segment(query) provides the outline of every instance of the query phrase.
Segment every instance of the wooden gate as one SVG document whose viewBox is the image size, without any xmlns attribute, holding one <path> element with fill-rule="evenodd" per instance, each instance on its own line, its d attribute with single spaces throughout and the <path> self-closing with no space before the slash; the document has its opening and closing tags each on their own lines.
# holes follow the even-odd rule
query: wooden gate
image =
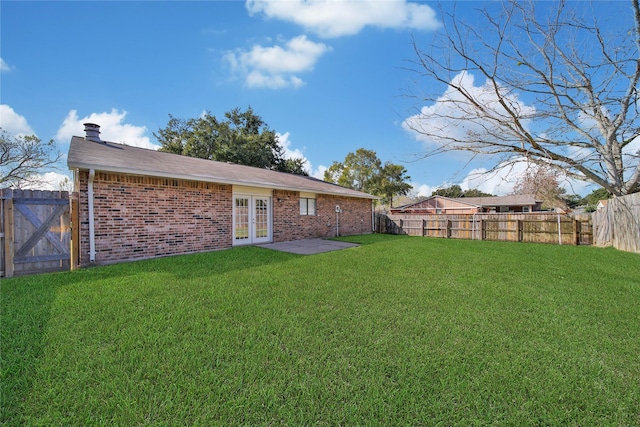
<svg viewBox="0 0 640 427">
<path fill-rule="evenodd" d="M 0 247 L 0 275 L 5 277 L 53 271 L 66 270 L 70 269 L 70 241 L 71 237 L 69 199 L 69 192 L 29 190 L 0 189 L 0 237 L 2 241 Z"/>
</svg>

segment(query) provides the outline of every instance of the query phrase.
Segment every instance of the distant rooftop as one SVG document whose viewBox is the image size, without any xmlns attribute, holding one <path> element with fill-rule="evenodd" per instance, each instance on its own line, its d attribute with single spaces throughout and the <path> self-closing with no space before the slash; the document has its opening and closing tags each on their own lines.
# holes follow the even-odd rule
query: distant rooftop
<svg viewBox="0 0 640 427">
<path fill-rule="evenodd" d="M 451 198 L 437 195 L 426 197 L 415 202 L 394 208 L 394 210 L 401 210 L 421 203 L 429 199 L 438 198 L 452 200 L 461 203 L 473 206 L 487 208 L 487 207 L 508 206 L 530 206 L 538 203 L 542 203 L 542 200 L 537 200 L 535 196 L 530 194 L 525 195 L 494 196 L 484 197 L 473 197 Z"/>
</svg>

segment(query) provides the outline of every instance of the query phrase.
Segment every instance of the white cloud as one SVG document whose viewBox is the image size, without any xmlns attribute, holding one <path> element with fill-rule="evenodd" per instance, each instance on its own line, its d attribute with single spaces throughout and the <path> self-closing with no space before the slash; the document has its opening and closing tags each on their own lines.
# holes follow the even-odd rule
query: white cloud
<svg viewBox="0 0 640 427">
<path fill-rule="evenodd" d="M 311 165 L 310 168 L 309 175 L 317 179 L 324 180 L 324 174 L 327 169 L 328 169 L 327 166 L 321 165 L 320 165 L 315 168 L 311 168 Z"/>
<path fill-rule="evenodd" d="M 419 113 L 406 119 L 401 126 L 430 149 L 435 144 L 447 152 L 447 147 L 462 146 L 466 140 L 483 140 L 477 135 L 485 135 L 488 128 L 492 132 L 496 131 L 494 125 L 476 113 L 463 96 L 453 86 L 462 88 L 487 109 L 506 116 L 504 108 L 500 104 L 493 88 L 486 84 L 476 87 L 474 76 L 470 73 L 463 71 L 454 77 L 445 91 L 432 105 L 424 106 Z M 484 167 L 471 170 L 459 185 L 463 190 L 474 189 L 497 195 L 506 195 L 512 193 L 515 183 L 526 167 L 524 162 L 517 160 L 515 164 L 509 163 L 502 164 L 490 171 Z M 524 104 L 515 94 L 505 94 L 504 98 L 514 108 L 525 114 L 532 114 L 536 108 Z M 444 183 L 438 188 L 443 188 L 453 184 Z M 451 155 L 457 151 L 449 151 Z"/>
<path fill-rule="evenodd" d="M 471 171 L 462 183 L 458 184 L 462 190 L 467 190 L 471 188 L 477 189 L 487 193 L 499 195 L 505 195 L 511 192 L 513 184 L 506 183 L 502 183 L 499 178 L 485 176 L 482 178 L 478 175 L 487 171 L 484 169 L 477 169 Z M 457 184 L 445 181 L 435 187 L 427 184 L 411 183 L 413 187 L 412 194 L 416 197 L 430 197 L 432 193 L 438 190 L 450 187 Z"/>
<path fill-rule="evenodd" d="M 25 117 L 18 114 L 8 105 L 2 104 L 0 107 L 0 127 L 5 131 L 15 136 L 34 135 L 35 133 L 28 123 Z"/>
<path fill-rule="evenodd" d="M 507 162 L 499 165 L 490 171 L 484 168 L 478 168 L 470 171 L 460 184 L 462 190 L 477 189 L 483 192 L 500 196 L 512 194 L 514 188 L 517 182 L 522 176 L 528 168 L 538 168 L 535 164 L 530 163 L 524 158 L 520 158 L 513 162 Z M 567 194 L 575 194 L 584 195 L 590 191 L 590 187 L 594 185 L 589 182 L 578 180 L 565 176 L 559 173 L 557 177 L 559 186 L 567 191 Z"/>
<path fill-rule="evenodd" d="M 25 185 L 20 188 L 25 189 L 42 190 L 55 191 L 72 191 L 72 177 L 69 175 L 63 174 L 56 172 L 47 172 L 34 177 L 34 183 Z M 61 184 L 66 180 L 68 180 L 65 188 L 61 188 Z"/>
<path fill-rule="evenodd" d="M 150 142 L 150 138 L 144 135 L 147 131 L 146 126 L 135 126 L 124 122 L 127 112 L 124 110 L 120 111 L 114 108 L 110 112 L 94 113 L 79 119 L 76 110 L 71 110 L 65 118 L 56 135 L 57 141 L 66 141 L 70 140 L 72 136 L 81 136 L 85 135 L 83 123 L 94 123 L 99 125 L 101 134 L 100 138 L 105 141 L 115 142 L 148 149 L 157 149 L 160 147 Z"/>
<path fill-rule="evenodd" d="M 314 168 L 310 161 L 306 158 L 301 149 L 291 147 L 292 144 L 289 138 L 290 136 L 289 132 L 283 133 L 285 134 L 276 133 L 279 143 L 283 150 L 283 156 L 287 159 L 294 159 L 298 158 L 303 160 L 304 162 L 306 172 L 311 176 L 322 180 L 324 176 L 324 172 L 328 167 L 321 165 L 316 168 Z"/>
<path fill-rule="evenodd" d="M 413 186 L 412 192 L 418 197 L 428 197 L 432 195 L 433 191 L 435 191 L 440 187 L 433 187 L 426 184 L 413 183 L 409 183 Z"/>
<path fill-rule="evenodd" d="M 306 36 L 302 35 L 289 40 L 282 46 L 277 45 L 266 47 L 255 45 L 248 51 L 239 50 L 226 53 L 223 58 L 230 66 L 232 71 L 239 74 L 245 80 L 245 84 L 249 87 L 262 87 L 274 89 L 289 87 L 297 88 L 303 85 L 303 80 L 296 75 L 312 70 L 320 57 L 331 49 L 328 45 L 309 41 Z"/>
<path fill-rule="evenodd" d="M 406 119 L 402 124 L 403 128 L 409 132 L 418 140 L 426 144 L 453 145 L 459 146 L 465 144 L 458 141 L 467 141 L 470 137 L 474 140 L 482 140 L 481 136 L 493 139 L 492 133 L 499 134 L 493 122 L 486 120 L 483 114 L 478 112 L 454 86 L 460 88 L 468 94 L 487 110 L 508 120 L 510 116 L 501 104 L 501 100 L 506 102 L 515 110 L 520 112 L 521 116 L 529 116 L 535 112 L 535 107 L 529 106 L 519 99 L 516 93 L 507 93 L 505 88 L 500 99 L 496 96 L 495 89 L 487 83 L 476 87 L 474 75 L 466 71 L 462 71 L 452 79 L 450 84 L 442 95 L 431 105 L 423 107 L 419 113 Z M 525 127 L 529 124 L 527 119 L 521 121 Z"/>
<path fill-rule="evenodd" d="M 474 146 L 474 153 L 491 155 L 491 161 L 494 165 L 510 155 L 504 152 L 499 160 L 493 152 L 495 148 L 492 142 L 510 142 L 508 131 L 502 131 L 479 113 L 459 91 L 465 92 L 496 117 L 502 116 L 509 123 L 510 117 L 496 95 L 495 89 L 486 82 L 476 86 L 473 74 L 463 70 L 453 78 L 443 94 L 430 105 L 424 106 L 419 113 L 405 119 L 401 126 L 417 140 L 423 142 L 426 151 L 430 153 L 446 152 L 450 155 L 457 155 L 469 162 L 472 160 L 472 152 L 462 150 L 466 146 Z M 481 168 L 472 170 L 460 184 L 463 189 L 478 189 L 484 192 L 500 195 L 509 194 L 525 168 L 522 159 L 512 158 L 509 163 L 518 162 L 514 165 L 501 164 L 487 173 L 487 169 Z M 525 103 L 518 94 L 501 87 L 501 99 L 508 104 L 523 117 L 533 117 L 536 113 L 536 108 Z M 589 148 L 565 146 L 563 154 L 587 164 L 599 161 L 599 157 L 595 150 Z M 562 177 L 558 183 L 570 194 L 582 194 L 591 184 L 585 181 Z M 640 151 L 640 137 L 623 149 L 625 165 L 633 167 L 637 164 Z M 578 117 L 578 122 L 585 131 L 597 137 L 599 133 L 595 120 L 582 112 Z M 534 126 L 529 118 L 520 121 L 527 130 Z M 537 135 L 544 139 L 547 134 L 541 133 Z"/>
<path fill-rule="evenodd" d="M 283 150 L 283 156 L 287 159 L 294 159 L 299 158 L 303 160 L 305 165 L 305 169 L 309 175 L 320 180 L 324 178 L 324 173 L 327 168 L 324 164 L 314 168 L 310 161 L 306 158 L 301 149 L 291 147 L 292 144 L 289 138 L 290 136 L 289 132 L 283 133 L 285 134 L 276 133 L 279 143 Z"/>
<path fill-rule="evenodd" d="M 12 70 L 14 68 L 8 64 L 1 58 L 0 59 L 0 72 L 7 72 Z"/>
<path fill-rule="evenodd" d="M 276 136 L 278 139 L 279 145 L 282 147 L 283 151 L 284 158 L 291 159 L 300 158 L 307 162 L 308 161 L 301 150 L 297 148 L 293 149 L 291 147 L 291 141 L 289 140 L 290 134 L 289 132 L 282 134 L 276 132 Z"/>
<path fill-rule="evenodd" d="M 275 1 L 261 0 L 247 0 L 246 5 L 247 9 L 251 15 L 261 14 L 268 18 L 273 18 L 291 22 L 301 26 L 310 31 L 327 38 L 353 35 L 358 33 L 367 26 L 380 28 L 422 30 L 431 30 L 439 28 L 441 24 L 437 19 L 435 11 L 428 5 L 415 3 L 404 0 L 363 0 L 359 1 L 347 0 L 316 0 L 312 1 L 302 0 Z"/>
<path fill-rule="evenodd" d="M 526 163 L 516 163 L 516 164 L 502 167 L 494 171 L 489 172 L 486 168 L 479 168 L 471 170 L 463 180 L 460 185 L 463 190 L 476 189 L 486 193 L 493 194 L 497 196 L 501 196 L 511 194 L 518 178 L 523 174 L 526 168 Z"/>
</svg>

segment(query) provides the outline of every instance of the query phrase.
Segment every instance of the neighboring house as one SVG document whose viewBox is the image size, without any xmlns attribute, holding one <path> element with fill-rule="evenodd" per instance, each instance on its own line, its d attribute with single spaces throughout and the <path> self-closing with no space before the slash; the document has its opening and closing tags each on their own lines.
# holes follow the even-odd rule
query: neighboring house
<svg viewBox="0 0 640 427">
<path fill-rule="evenodd" d="M 541 210 L 542 201 L 537 199 L 532 195 L 519 195 L 487 197 L 449 198 L 435 195 L 413 203 L 398 207 L 391 208 L 390 214 L 463 214 L 486 213 L 513 213 L 536 212 Z"/>
<path fill-rule="evenodd" d="M 99 125 L 85 124 L 86 137 L 72 137 L 67 164 L 73 170 L 77 210 L 79 265 L 100 264 L 228 248 L 232 246 L 365 233 L 371 233 L 374 196 L 309 177 L 183 156 L 103 141 L 99 137 Z"/>
<path fill-rule="evenodd" d="M 607 205 L 609 200 L 607 199 L 603 199 L 605 200 L 599 200 L 597 205 L 596 206 L 596 210 L 600 210 L 605 208 Z"/>
</svg>

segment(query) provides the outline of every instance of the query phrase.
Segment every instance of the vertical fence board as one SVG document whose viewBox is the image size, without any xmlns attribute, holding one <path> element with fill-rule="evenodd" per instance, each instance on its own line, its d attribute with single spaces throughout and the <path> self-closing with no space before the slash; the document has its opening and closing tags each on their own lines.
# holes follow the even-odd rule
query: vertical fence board
<svg viewBox="0 0 640 427">
<path fill-rule="evenodd" d="M 416 236 L 462 239 L 505 241 L 575 245 L 576 244 L 591 244 L 592 240 L 591 216 L 570 217 L 565 215 L 561 216 L 554 213 L 521 213 L 519 214 L 425 214 L 421 215 L 409 214 L 401 214 L 391 215 L 377 214 L 381 219 L 375 223 L 385 224 L 385 228 L 376 228 L 377 232 L 393 234 L 404 234 Z"/>
<path fill-rule="evenodd" d="M 640 253 L 640 193 L 636 193 L 628 196 L 617 198 L 611 203 L 612 215 L 614 219 L 613 230 L 613 246 L 621 250 Z"/>
<path fill-rule="evenodd" d="M 13 200 L 6 198 L 8 199 L 4 199 L 4 226 L 5 230 L 4 235 L 4 277 L 12 277 L 14 272 L 14 265 L 13 260 L 14 248 L 13 239 L 14 241 L 13 224 Z"/>
<path fill-rule="evenodd" d="M 612 246 L 617 249 L 632 252 L 640 253 L 640 192 L 625 196 L 609 199 L 607 204 L 602 208 L 593 213 L 593 239 L 594 245 L 601 246 Z"/>
</svg>

